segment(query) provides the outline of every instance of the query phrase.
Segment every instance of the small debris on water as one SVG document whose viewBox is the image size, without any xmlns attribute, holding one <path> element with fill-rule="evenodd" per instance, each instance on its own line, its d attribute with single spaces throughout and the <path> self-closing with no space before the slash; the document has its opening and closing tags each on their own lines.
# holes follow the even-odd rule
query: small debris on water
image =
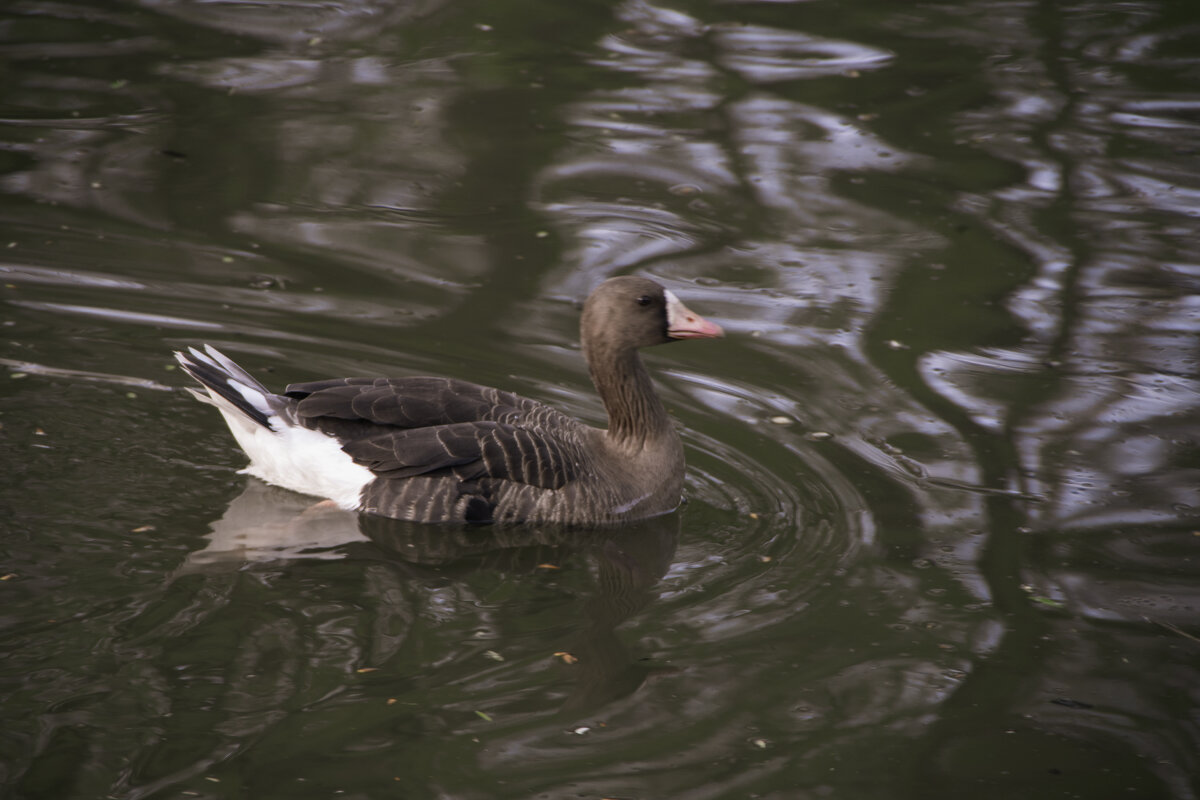
<svg viewBox="0 0 1200 800">
<path fill-rule="evenodd" d="M 1021 590 L 1031 595 L 1030 599 L 1034 602 L 1044 605 L 1056 608 L 1063 608 L 1064 604 L 1057 600 L 1044 596 L 1033 594 L 1036 588 L 1029 584 L 1020 584 Z"/>
<path fill-rule="evenodd" d="M 487 722 L 492 722 L 493 718 L 485 712 L 479 710 L 475 710 L 474 713 L 481 719 Z"/>
<path fill-rule="evenodd" d="M 483 653 L 484 657 L 492 661 L 501 662 L 505 660 L 503 656 L 498 652 L 494 650 L 488 650 Z"/>
<path fill-rule="evenodd" d="M 278 276 L 266 275 L 261 274 L 253 276 L 248 285 L 252 288 L 261 290 L 274 289 L 287 289 L 286 281 Z"/>
<path fill-rule="evenodd" d="M 777 425 L 790 425 L 794 424 L 794 420 L 789 417 L 781 415 L 769 417 L 770 422 Z"/>
<path fill-rule="evenodd" d="M 356 673 L 361 674 L 371 673 L 379 670 L 378 668 L 370 667 L 363 667 L 356 669 Z"/>
<path fill-rule="evenodd" d="M 1200 643 L 1200 638 L 1197 637 L 1183 630 L 1177 626 L 1171 623 L 1159 620 L 1154 620 L 1143 615 L 1142 619 L 1147 622 L 1159 625 L 1168 630 L 1194 642 Z"/>
<path fill-rule="evenodd" d="M 138 526 L 130 531 L 133 533 L 143 533 L 152 531 L 156 530 L 156 526 L 147 524 L 147 525 Z"/>
<path fill-rule="evenodd" d="M 892 350 L 907 350 L 911 348 L 907 345 L 902 343 L 894 339 L 885 341 L 885 345 Z"/>
<path fill-rule="evenodd" d="M 1092 704 L 1068 698 L 1055 698 L 1050 701 L 1051 703 L 1073 709 L 1091 709 L 1095 707 Z"/>
<path fill-rule="evenodd" d="M 812 431 L 804 435 L 806 440 L 813 441 L 823 441 L 833 438 L 833 434 L 826 431 Z"/>
<path fill-rule="evenodd" d="M 768 739 L 760 738 L 755 738 L 750 740 L 751 744 L 758 749 L 766 749 L 769 745 Z"/>
<path fill-rule="evenodd" d="M 554 657 L 558 658 L 568 665 L 577 663 L 579 659 L 575 656 L 568 652 L 562 651 L 554 652 Z"/>
<path fill-rule="evenodd" d="M 577 735 L 583 735 L 589 732 L 592 729 L 588 726 L 581 726 L 572 730 L 571 733 Z"/>
</svg>

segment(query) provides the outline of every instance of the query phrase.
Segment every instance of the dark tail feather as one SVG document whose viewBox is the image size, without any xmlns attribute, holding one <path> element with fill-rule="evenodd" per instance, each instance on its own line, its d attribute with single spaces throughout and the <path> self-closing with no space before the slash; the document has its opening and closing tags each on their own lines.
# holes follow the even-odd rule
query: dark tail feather
<svg viewBox="0 0 1200 800">
<path fill-rule="evenodd" d="M 211 345 L 205 345 L 204 353 L 190 346 L 187 353 L 176 351 L 175 357 L 185 372 L 234 409 L 264 427 L 273 430 L 268 418 L 281 410 L 276 407 L 275 396 L 251 375 Z M 202 401 L 214 403 L 214 399 L 194 390 L 190 390 Z"/>
</svg>

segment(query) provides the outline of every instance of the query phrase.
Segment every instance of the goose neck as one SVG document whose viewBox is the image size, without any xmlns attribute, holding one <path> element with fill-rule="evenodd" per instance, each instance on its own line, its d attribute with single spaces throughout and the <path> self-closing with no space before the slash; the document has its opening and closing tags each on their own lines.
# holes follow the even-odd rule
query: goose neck
<svg viewBox="0 0 1200 800">
<path fill-rule="evenodd" d="M 606 410 L 609 421 L 608 435 L 612 441 L 624 447 L 641 448 L 649 442 L 673 431 L 670 420 L 655 390 L 651 379 L 636 349 L 628 348 L 607 351 L 590 347 L 591 352 L 585 352 L 593 382 Z"/>
</svg>

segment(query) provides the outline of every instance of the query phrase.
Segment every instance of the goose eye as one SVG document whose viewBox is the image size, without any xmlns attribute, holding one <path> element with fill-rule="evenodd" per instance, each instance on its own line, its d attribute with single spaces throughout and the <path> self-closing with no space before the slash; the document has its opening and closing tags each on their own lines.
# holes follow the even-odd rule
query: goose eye
<svg viewBox="0 0 1200 800">
<path fill-rule="evenodd" d="M 649 295 L 643 295 L 637 298 L 637 303 L 641 306 L 646 306 L 651 305 L 652 299 Z"/>
</svg>

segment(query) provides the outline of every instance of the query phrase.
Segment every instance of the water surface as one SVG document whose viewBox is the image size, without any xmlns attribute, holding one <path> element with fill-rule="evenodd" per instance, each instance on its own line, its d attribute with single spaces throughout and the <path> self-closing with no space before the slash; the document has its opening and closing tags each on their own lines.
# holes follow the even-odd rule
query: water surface
<svg viewBox="0 0 1200 800">
<path fill-rule="evenodd" d="M 1199 795 L 1200 401 L 1196 332 L 1200 311 L 1200 9 L 1166 0 L 1112 4 L 809 2 L 381 3 L 26 2 L 0 10 L 1 437 L 5 468 L 0 580 L 0 796 L 16 798 L 564 798 L 1194 798 Z M 170 350 L 211 341 L 272 385 L 338 375 L 450 374 L 532 395 L 596 424 L 604 421 L 577 347 L 578 303 L 596 283 L 617 273 L 654 276 L 730 336 L 646 353 L 687 444 L 687 504 L 674 516 L 599 531 L 440 529 L 310 510 L 311 501 L 249 480 L 218 415 L 183 393 Z"/>
</svg>

